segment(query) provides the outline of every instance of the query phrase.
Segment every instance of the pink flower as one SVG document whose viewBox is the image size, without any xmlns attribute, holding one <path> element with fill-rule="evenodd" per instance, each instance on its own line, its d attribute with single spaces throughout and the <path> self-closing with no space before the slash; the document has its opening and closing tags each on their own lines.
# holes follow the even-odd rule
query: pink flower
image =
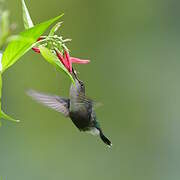
<svg viewBox="0 0 180 180">
<path fill-rule="evenodd" d="M 78 58 L 72 57 L 71 58 L 71 62 L 73 63 L 82 64 L 86 64 L 90 62 L 90 60 L 83 60 Z"/>
<path fill-rule="evenodd" d="M 71 74 L 72 72 L 72 63 L 81 64 L 86 64 L 90 62 L 90 60 L 85 60 L 73 57 L 69 57 L 71 56 L 69 54 L 68 51 L 64 50 L 64 55 L 63 55 L 59 52 L 56 50 L 55 49 L 56 53 L 56 54 L 58 58 L 65 67 Z M 33 47 L 32 50 L 37 53 L 40 53 L 40 49 L 37 47 Z M 37 42 L 45 38 L 41 37 L 37 39 Z"/>
<path fill-rule="evenodd" d="M 37 53 L 40 53 L 40 49 L 37 47 L 33 47 L 32 50 Z M 43 39 L 42 37 L 41 37 L 37 39 L 37 42 Z"/>
<path fill-rule="evenodd" d="M 90 62 L 90 60 L 85 60 L 73 57 L 70 57 L 69 53 L 65 50 L 64 51 L 64 56 L 59 52 L 56 51 L 57 56 L 62 63 L 71 74 L 72 72 L 72 63 L 81 64 L 86 64 Z"/>
<path fill-rule="evenodd" d="M 64 66 L 68 69 L 69 69 L 69 62 L 65 59 L 61 53 L 56 51 L 56 54 L 59 59 Z"/>
<path fill-rule="evenodd" d="M 37 53 L 40 53 L 40 49 L 37 47 L 33 47 L 32 50 Z"/>
</svg>

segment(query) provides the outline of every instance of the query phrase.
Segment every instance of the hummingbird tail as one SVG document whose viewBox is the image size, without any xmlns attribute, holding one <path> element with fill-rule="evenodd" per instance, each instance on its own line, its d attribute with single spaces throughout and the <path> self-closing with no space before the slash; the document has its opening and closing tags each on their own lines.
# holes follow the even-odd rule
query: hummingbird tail
<svg viewBox="0 0 180 180">
<path fill-rule="evenodd" d="M 100 131 L 100 137 L 102 141 L 110 147 L 112 146 L 112 144 L 110 140 L 101 132 L 103 131 Z"/>
</svg>

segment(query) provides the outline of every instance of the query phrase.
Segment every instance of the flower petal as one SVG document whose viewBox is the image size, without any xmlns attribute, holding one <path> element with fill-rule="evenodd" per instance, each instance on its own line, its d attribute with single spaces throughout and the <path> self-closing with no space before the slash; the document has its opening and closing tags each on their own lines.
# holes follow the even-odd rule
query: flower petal
<svg viewBox="0 0 180 180">
<path fill-rule="evenodd" d="M 63 64 L 64 66 L 65 64 L 65 62 L 64 57 L 60 54 L 62 53 L 60 53 L 56 50 L 55 49 L 56 53 L 56 54 L 58 58 Z"/>
<path fill-rule="evenodd" d="M 37 53 L 40 53 L 40 49 L 36 47 L 33 47 L 32 50 Z"/>
<path fill-rule="evenodd" d="M 37 47 L 33 47 L 32 50 L 37 53 L 40 53 L 40 49 Z M 45 38 L 42 37 L 39 37 L 37 40 L 37 42 Z"/>
<path fill-rule="evenodd" d="M 69 53 L 65 50 L 64 52 L 65 54 L 65 58 L 66 60 L 69 65 L 69 72 L 72 73 L 72 64 Z"/>
<path fill-rule="evenodd" d="M 86 60 L 73 57 L 71 57 L 71 61 L 72 63 L 83 64 L 87 64 L 91 61 L 90 60 Z"/>
<path fill-rule="evenodd" d="M 66 60 L 66 56 L 65 59 L 62 54 L 56 50 L 55 49 L 56 53 L 56 54 L 58 58 L 67 70 L 70 71 L 69 68 L 70 70 L 69 66 L 69 62 Z"/>
<path fill-rule="evenodd" d="M 39 37 L 37 40 L 37 42 L 44 39 L 43 37 Z"/>
</svg>

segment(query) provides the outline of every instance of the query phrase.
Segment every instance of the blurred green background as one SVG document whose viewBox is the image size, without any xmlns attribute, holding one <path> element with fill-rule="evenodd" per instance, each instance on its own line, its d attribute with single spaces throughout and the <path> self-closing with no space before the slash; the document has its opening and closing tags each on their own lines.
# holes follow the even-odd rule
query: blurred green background
<svg viewBox="0 0 180 180">
<path fill-rule="evenodd" d="M 17 63 L 3 75 L 3 110 L 12 116 L 21 120 L 20 124 L 4 121 L 3 126 L 0 130 L 0 176 L 4 180 L 30 180 L 34 179 L 41 180 L 88 180 L 92 179 L 105 180 L 180 180 L 180 174 L 180 142 L 180 63 L 180 15 L 179 11 L 180 1 L 176 0 L 113 0 L 109 1 L 85 0 L 25 0 L 34 22 L 38 23 L 58 15 L 64 11 L 63 24 L 60 33 L 65 37 L 74 39 L 69 45 L 73 56 L 91 59 L 91 63 L 87 65 L 79 65 L 75 67 L 80 73 L 80 78 L 85 81 L 88 95 L 97 101 L 102 102 L 103 106 L 97 109 L 97 115 L 105 134 L 113 141 L 113 148 L 109 149 L 99 139 L 88 134 L 80 133 L 69 120 L 56 112 L 40 105 L 33 101 L 25 94 L 26 90 L 31 89 L 57 94 L 63 96 L 68 96 L 70 81 L 63 73 L 58 73 L 37 54 L 29 52 Z M 18 32 L 23 30 L 22 12 L 20 0 L 7 0 L 7 7 L 11 12 L 11 21 L 18 23 Z"/>
</svg>

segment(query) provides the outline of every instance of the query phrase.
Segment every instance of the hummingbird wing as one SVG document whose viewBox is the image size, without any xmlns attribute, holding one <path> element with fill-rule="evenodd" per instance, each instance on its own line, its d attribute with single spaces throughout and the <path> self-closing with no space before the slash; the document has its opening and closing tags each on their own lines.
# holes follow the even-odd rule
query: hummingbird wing
<svg viewBox="0 0 180 180">
<path fill-rule="evenodd" d="M 69 108 L 70 100 L 66 98 L 61 97 L 54 95 L 50 95 L 38 92 L 33 90 L 30 90 L 26 93 L 30 96 L 35 100 L 40 103 L 63 114 L 66 117 L 70 116 L 69 115 Z"/>
<path fill-rule="evenodd" d="M 94 109 L 96 109 L 104 105 L 103 104 L 103 103 L 95 101 L 96 100 L 93 100 L 90 98 L 84 95 L 80 94 L 79 96 L 79 100 L 80 102 L 78 103 L 83 103 L 81 102 L 85 103 L 92 104 Z"/>
</svg>

